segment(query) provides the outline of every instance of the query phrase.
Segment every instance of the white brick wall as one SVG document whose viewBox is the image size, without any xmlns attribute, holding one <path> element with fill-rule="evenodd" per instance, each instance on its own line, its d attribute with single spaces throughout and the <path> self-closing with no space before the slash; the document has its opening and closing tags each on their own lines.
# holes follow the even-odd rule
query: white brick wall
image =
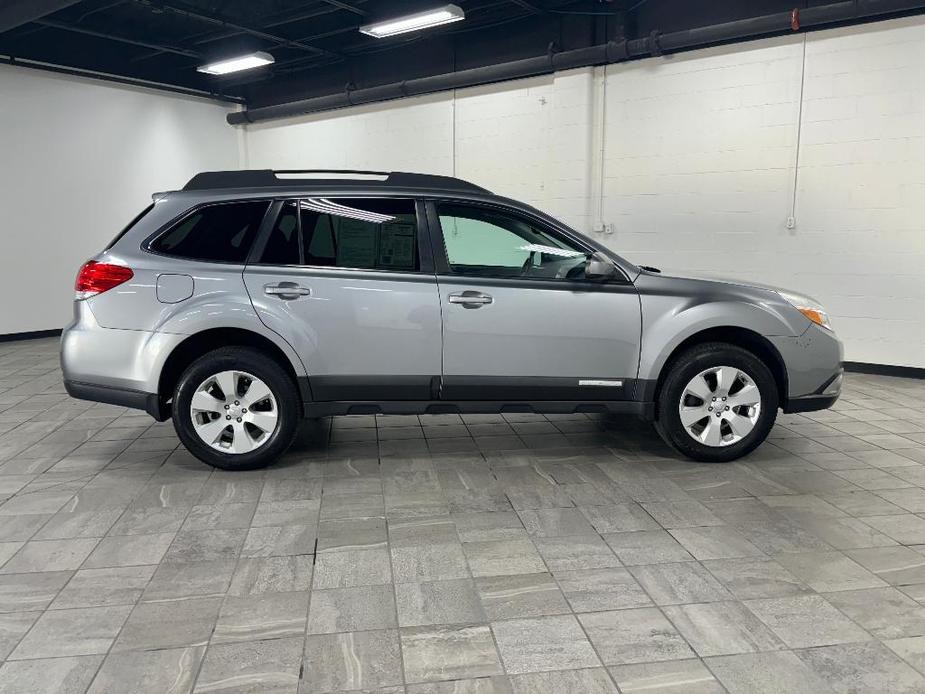
<svg viewBox="0 0 925 694">
<path fill-rule="evenodd" d="M 797 210 L 801 260 L 794 263 L 793 279 L 826 301 L 848 346 L 848 358 L 860 361 L 925 366 L 925 91 L 925 23 L 919 17 L 812 35 L 807 43 L 805 88 Z"/>
<path fill-rule="evenodd" d="M 600 238 L 632 260 L 674 271 L 723 275 L 785 286 L 814 295 L 829 307 L 850 360 L 925 367 L 925 123 L 924 113 L 925 19 L 916 17 L 803 35 L 782 37 L 611 66 L 603 82 L 589 69 L 247 128 L 247 165 L 254 167 L 332 167 L 400 169 L 457 174 L 505 195 L 525 200 L 587 232 L 596 220 L 615 224 L 615 233 Z M 794 230 L 786 228 L 797 182 Z M 800 124 L 799 172 L 794 170 Z"/>
</svg>

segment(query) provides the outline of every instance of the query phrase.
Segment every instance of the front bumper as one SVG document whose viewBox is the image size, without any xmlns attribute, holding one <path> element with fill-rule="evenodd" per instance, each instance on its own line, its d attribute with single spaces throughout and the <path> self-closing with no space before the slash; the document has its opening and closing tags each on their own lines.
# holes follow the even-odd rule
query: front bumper
<svg viewBox="0 0 925 694">
<path fill-rule="evenodd" d="M 843 372 L 841 368 L 838 373 L 834 375 L 813 394 L 789 398 L 782 410 L 786 413 L 794 413 L 816 411 L 829 408 L 837 401 L 841 393 L 843 377 Z"/>
<path fill-rule="evenodd" d="M 812 324 L 800 337 L 768 337 L 782 357 L 787 374 L 788 386 L 786 397 L 782 399 L 782 408 L 785 413 L 805 412 L 825 409 L 832 406 L 840 396 L 843 378 L 843 345 L 834 333 Z"/>
</svg>

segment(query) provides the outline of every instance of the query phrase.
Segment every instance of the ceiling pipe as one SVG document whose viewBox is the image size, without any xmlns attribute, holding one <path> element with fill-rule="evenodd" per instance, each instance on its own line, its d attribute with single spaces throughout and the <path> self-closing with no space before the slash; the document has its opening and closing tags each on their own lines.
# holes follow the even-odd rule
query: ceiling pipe
<svg viewBox="0 0 925 694">
<path fill-rule="evenodd" d="M 825 5 L 810 7 L 681 31 L 662 33 L 655 30 L 645 37 L 561 52 L 550 51 L 547 55 L 361 89 L 347 89 L 343 92 L 276 105 L 255 108 L 227 114 L 227 123 L 234 125 L 304 115 L 360 105 L 553 73 L 557 71 L 614 63 L 730 41 L 803 30 L 846 21 L 872 18 L 905 11 L 925 10 L 925 0 L 846 0 Z"/>
</svg>

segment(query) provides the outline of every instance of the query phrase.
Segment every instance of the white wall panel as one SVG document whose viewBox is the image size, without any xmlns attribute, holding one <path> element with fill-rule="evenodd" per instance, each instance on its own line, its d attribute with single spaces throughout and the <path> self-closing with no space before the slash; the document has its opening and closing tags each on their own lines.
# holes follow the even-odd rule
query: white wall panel
<svg viewBox="0 0 925 694">
<path fill-rule="evenodd" d="M 0 66 L 0 297 L 0 334 L 61 328 L 71 319 L 74 277 L 80 264 L 103 248 L 129 220 L 150 203 L 152 192 L 180 187 L 200 170 L 238 168 L 237 133 L 223 121 L 228 108 L 215 102 L 154 91 L 110 85 L 94 80 L 58 76 L 30 69 Z"/>
</svg>

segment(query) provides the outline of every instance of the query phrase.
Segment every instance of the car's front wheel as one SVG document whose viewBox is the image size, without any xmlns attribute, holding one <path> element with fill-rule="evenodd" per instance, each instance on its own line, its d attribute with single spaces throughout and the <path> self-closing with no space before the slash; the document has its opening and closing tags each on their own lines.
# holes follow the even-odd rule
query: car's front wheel
<svg viewBox="0 0 925 694">
<path fill-rule="evenodd" d="M 194 361 L 183 373 L 175 389 L 173 400 L 173 422 L 179 438 L 191 453 L 207 464 L 226 470 L 242 470 L 262 468 L 270 464 L 288 448 L 296 433 L 300 415 L 297 389 L 291 378 L 274 360 L 253 349 L 244 347 L 229 347 L 214 350 Z"/>
<path fill-rule="evenodd" d="M 764 441 L 775 422 L 779 401 L 778 389 L 772 373 L 762 360 L 752 353 L 734 345 L 723 343 L 708 343 L 695 346 L 673 361 L 665 378 L 658 397 L 656 428 L 665 441 L 683 455 L 702 462 L 727 462 L 748 454 Z"/>
</svg>

